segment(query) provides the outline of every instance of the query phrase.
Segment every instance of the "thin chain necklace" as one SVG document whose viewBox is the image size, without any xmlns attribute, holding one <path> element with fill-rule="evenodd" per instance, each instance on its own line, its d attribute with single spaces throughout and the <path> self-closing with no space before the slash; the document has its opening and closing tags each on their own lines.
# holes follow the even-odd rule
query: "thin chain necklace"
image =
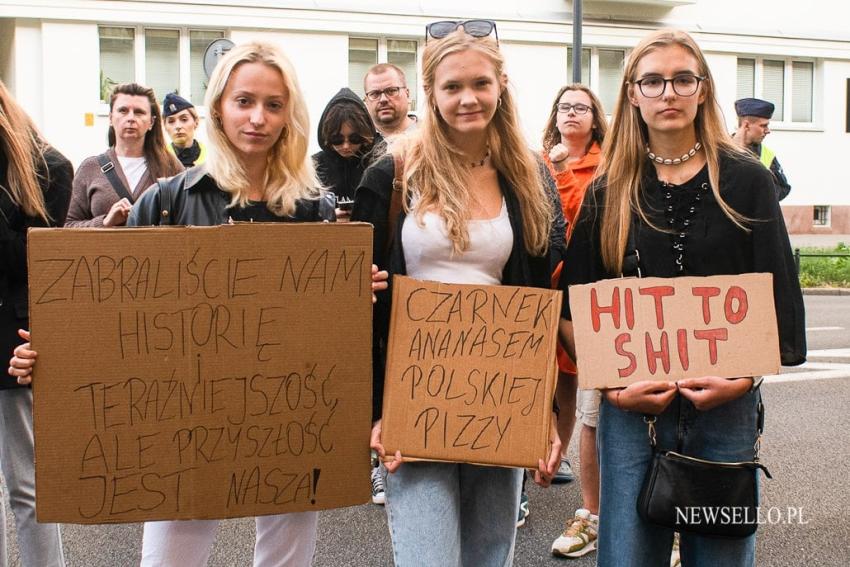
<svg viewBox="0 0 850 567">
<path fill-rule="evenodd" d="M 651 151 L 648 144 L 645 149 L 648 156 L 654 162 L 665 165 L 679 165 L 687 161 L 695 155 L 700 150 L 702 146 L 700 142 L 696 142 L 696 144 L 686 153 L 680 157 L 674 158 L 662 158 Z"/>
<path fill-rule="evenodd" d="M 483 157 L 480 161 L 473 162 L 469 164 L 469 168 L 474 168 L 483 166 L 490 156 L 491 154 L 489 144 L 487 144 L 485 155 Z"/>
</svg>

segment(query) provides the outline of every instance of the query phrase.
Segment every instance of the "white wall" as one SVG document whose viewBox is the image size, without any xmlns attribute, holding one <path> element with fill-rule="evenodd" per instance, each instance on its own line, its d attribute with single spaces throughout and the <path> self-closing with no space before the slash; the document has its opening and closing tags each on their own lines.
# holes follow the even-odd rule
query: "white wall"
<svg viewBox="0 0 850 567">
<path fill-rule="evenodd" d="M 541 148 L 542 132 L 549 114 L 552 102 L 560 87 L 567 83 L 566 58 L 566 46 L 503 42 L 502 48 L 506 61 L 506 71 L 520 110 L 520 119 L 530 147 L 537 149 Z"/>
<path fill-rule="evenodd" d="M 42 45 L 44 62 L 42 100 L 43 114 L 40 124 L 46 138 L 61 151 L 76 165 L 88 156 L 103 152 L 107 147 L 106 133 L 108 125 L 107 118 L 98 114 L 101 105 L 99 99 L 99 50 L 97 26 L 93 23 L 43 22 L 42 27 Z M 85 126 L 85 113 L 92 113 L 96 118 L 94 126 Z M 27 65 L 32 70 L 32 61 Z"/>
<path fill-rule="evenodd" d="M 496 16 L 510 80 L 519 104 L 522 124 L 530 145 L 537 148 L 555 91 L 566 82 L 566 47 L 572 36 L 570 0 L 471 0 L 406 0 L 369 3 L 341 0 L 208 0 L 208 4 L 176 0 L 169 2 L 91 2 L 86 0 L 11 2 L 0 1 L 0 34 L 0 68 L 16 95 L 49 139 L 75 163 L 106 148 L 107 119 L 98 98 L 98 24 L 187 25 L 227 30 L 236 43 L 262 38 L 279 43 L 294 62 L 310 111 L 312 148 L 316 150 L 315 125 L 328 99 L 347 82 L 348 35 L 423 40 L 424 23 L 445 17 Z M 766 143 L 776 151 L 794 189 L 783 204 L 850 204 L 850 170 L 843 166 L 850 152 L 850 134 L 844 133 L 846 80 L 850 75 L 850 36 L 845 25 L 850 19 L 850 3 L 824 0 L 810 0 L 802 10 L 797 0 L 703 0 L 674 7 L 585 0 L 584 45 L 630 49 L 649 30 L 661 26 L 679 26 L 691 31 L 707 54 L 729 131 L 735 127 L 736 69 L 738 56 L 804 57 L 817 61 L 816 122 L 807 129 L 777 124 Z M 95 113 L 95 125 L 85 127 L 85 113 Z"/>
</svg>

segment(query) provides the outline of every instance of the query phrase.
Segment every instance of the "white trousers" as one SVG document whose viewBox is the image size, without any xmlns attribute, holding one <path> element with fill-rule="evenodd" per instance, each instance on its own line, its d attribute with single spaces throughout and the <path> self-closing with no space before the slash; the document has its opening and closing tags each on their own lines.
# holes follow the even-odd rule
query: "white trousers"
<svg viewBox="0 0 850 567">
<path fill-rule="evenodd" d="M 17 388 L 0 391 L 0 464 L 7 489 L 10 506 L 15 516 L 21 563 L 23 567 L 60 567 L 65 566 L 59 524 L 36 523 L 34 453 L 32 411 L 32 391 L 28 388 Z M 5 567 L 7 563 L 6 550 L 6 519 L 5 508 L 0 502 L 0 566 Z"/>
<path fill-rule="evenodd" d="M 162 521 L 145 523 L 144 528 L 141 567 L 204 567 L 208 560 L 218 525 L 219 520 L 191 520 L 187 521 Z M 318 512 L 302 512 L 256 517 L 256 537 L 253 567 L 310 567 L 315 549 Z"/>
</svg>

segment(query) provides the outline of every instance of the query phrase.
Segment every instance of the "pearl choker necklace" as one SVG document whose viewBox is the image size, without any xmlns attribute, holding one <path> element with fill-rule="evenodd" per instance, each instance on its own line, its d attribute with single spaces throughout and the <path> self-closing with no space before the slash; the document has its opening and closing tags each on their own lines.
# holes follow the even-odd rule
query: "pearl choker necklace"
<svg viewBox="0 0 850 567">
<path fill-rule="evenodd" d="M 646 153 L 651 160 L 657 163 L 665 165 L 679 165 L 685 162 L 691 158 L 700 150 L 702 146 L 700 142 L 696 142 L 696 144 L 685 154 L 677 158 L 663 158 L 653 153 L 647 144 L 646 149 Z"/>
</svg>

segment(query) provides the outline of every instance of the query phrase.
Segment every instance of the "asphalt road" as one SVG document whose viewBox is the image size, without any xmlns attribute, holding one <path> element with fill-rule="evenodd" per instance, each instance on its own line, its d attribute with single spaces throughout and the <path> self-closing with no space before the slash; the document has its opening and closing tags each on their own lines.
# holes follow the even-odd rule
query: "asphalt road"
<svg viewBox="0 0 850 567">
<path fill-rule="evenodd" d="M 762 388 L 767 410 L 762 458 L 775 478 L 763 482 L 762 507 L 767 522 L 758 529 L 758 566 L 783 567 L 799 565 L 844 567 L 850 564 L 850 442 L 846 433 L 850 428 L 850 304 L 850 296 L 806 296 L 810 362 L 803 367 L 783 370 L 780 376 L 768 378 Z M 322 513 L 320 521 L 319 540 L 314 566 L 320 567 L 393 565 L 384 509 L 374 504 Z M 515 566 L 565 566 L 588 567 L 595 564 L 595 553 L 577 560 L 558 560 L 549 554 L 550 544 L 563 528 L 563 522 L 580 505 L 578 485 L 571 485 L 542 489 L 530 485 L 531 515 L 526 526 L 519 530 Z M 141 542 L 141 524 L 111 526 L 62 526 L 67 565 L 101 567 L 139 564 Z M 253 546 L 253 520 L 221 521 L 209 566 L 250 566 Z M 8 523 L 10 565 L 19 565 L 11 514 Z M 575 442 L 571 448 L 573 463 L 577 463 Z"/>
</svg>

